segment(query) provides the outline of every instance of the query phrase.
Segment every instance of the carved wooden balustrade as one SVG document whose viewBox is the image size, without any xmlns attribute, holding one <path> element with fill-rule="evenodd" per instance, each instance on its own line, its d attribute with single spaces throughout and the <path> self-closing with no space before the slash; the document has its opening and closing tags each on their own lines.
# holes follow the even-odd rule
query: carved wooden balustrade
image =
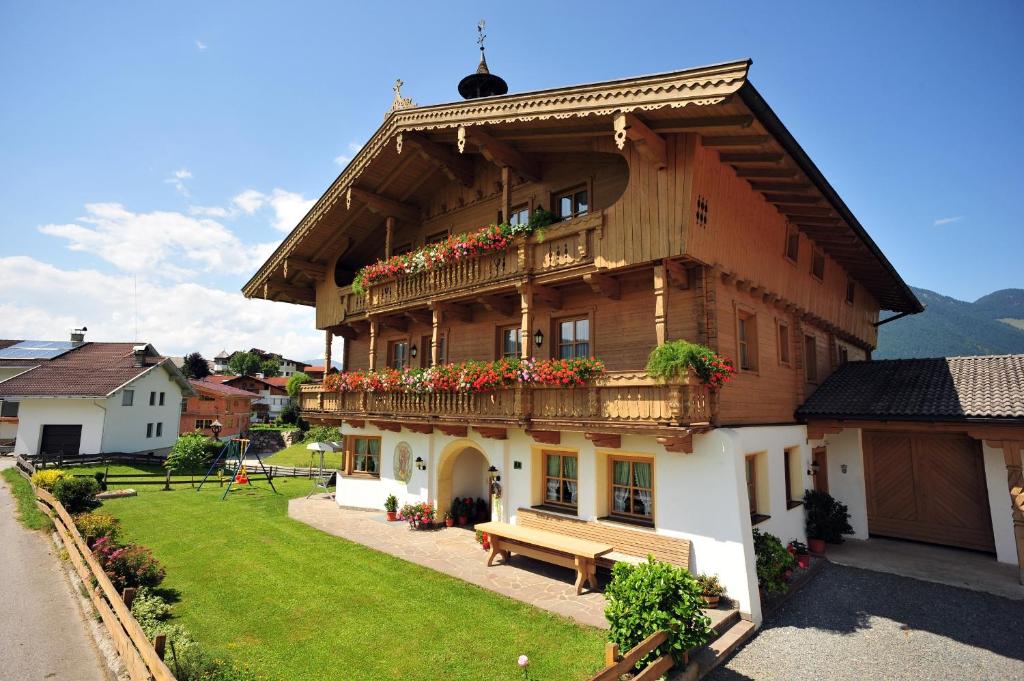
<svg viewBox="0 0 1024 681">
<path fill-rule="evenodd" d="M 368 288 L 362 312 L 379 313 L 439 298 L 466 296 L 513 285 L 526 279 L 529 274 L 548 274 L 588 265 L 593 262 L 593 233 L 602 223 L 602 214 L 595 214 L 555 224 L 546 229 L 543 235 L 535 234 L 527 238 L 520 238 L 515 245 L 503 251 L 488 253 L 475 257 L 462 259 L 428 271 L 399 276 L 372 284 Z"/>
<path fill-rule="evenodd" d="M 588 426 L 616 425 L 646 427 L 684 427 L 709 424 L 712 418 L 708 389 L 693 376 L 680 383 L 665 383 L 651 378 L 642 372 L 611 372 L 589 385 L 573 388 L 549 386 L 521 386 L 478 394 L 454 393 L 418 393 L 325 392 L 320 384 L 301 385 L 300 408 L 306 418 L 340 417 L 475 423 L 495 422 L 565 430 L 583 430 Z"/>
</svg>

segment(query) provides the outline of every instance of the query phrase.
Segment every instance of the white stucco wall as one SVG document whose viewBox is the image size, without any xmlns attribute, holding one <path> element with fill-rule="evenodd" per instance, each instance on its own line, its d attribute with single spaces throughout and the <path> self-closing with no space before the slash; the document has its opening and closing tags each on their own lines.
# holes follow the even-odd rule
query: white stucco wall
<svg viewBox="0 0 1024 681">
<path fill-rule="evenodd" d="M 38 454 L 44 425 L 82 425 L 80 449 L 80 454 L 92 454 L 101 453 L 103 425 L 105 412 L 103 408 L 104 400 L 80 399 L 25 399 L 20 402 L 18 428 L 14 453 L 29 455 Z"/>
<path fill-rule="evenodd" d="M 847 505 L 850 516 L 850 524 L 854 531 L 852 538 L 861 539 L 868 539 L 868 527 L 865 476 L 860 429 L 844 429 L 840 433 L 827 435 L 824 440 L 827 451 L 829 493 L 837 500 Z"/>
<path fill-rule="evenodd" d="M 1003 450 L 990 447 L 983 443 L 984 466 L 997 561 L 1016 564 L 1018 560 L 1012 521 L 1012 513 L 1007 481 L 1007 470 Z"/>
<path fill-rule="evenodd" d="M 112 395 L 105 403 L 106 413 L 102 441 L 103 452 L 146 453 L 151 452 L 162 454 L 169 450 L 177 439 L 180 420 L 182 395 L 180 386 L 172 380 L 165 369 L 158 367 L 148 372 Z M 122 406 L 124 388 L 135 390 L 133 406 Z M 154 423 L 154 437 L 146 438 L 148 423 Z M 156 392 L 155 406 L 149 406 L 150 392 Z M 156 423 L 162 423 L 162 436 L 156 437 Z M 159 405 L 159 392 L 165 392 L 164 406 Z"/>
</svg>

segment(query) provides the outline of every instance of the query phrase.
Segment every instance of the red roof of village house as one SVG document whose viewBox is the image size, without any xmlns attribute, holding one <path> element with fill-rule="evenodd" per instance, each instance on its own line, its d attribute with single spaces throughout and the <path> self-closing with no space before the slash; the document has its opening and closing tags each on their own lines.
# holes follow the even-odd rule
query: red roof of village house
<svg viewBox="0 0 1024 681">
<path fill-rule="evenodd" d="M 312 366 L 308 366 L 305 371 L 306 373 L 317 372 L 322 373 L 326 370 L 324 365 L 314 365 Z"/>
<path fill-rule="evenodd" d="M 47 360 L 30 360 L 36 366 L 0 383 L 0 397 L 106 397 L 124 385 L 158 366 L 163 366 L 180 385 L 186 394 L 191 394 L 191 389 L 182 375 L 169 359 L 159 355 L 150 345 L 143 343 L 89 342 L 76 347 L 53 359 Z M 134 351 L 136 347 L 146 348 L 142 366 L 136 366 Z"/>
<path fill-rule="evenodd" d="M 228 385 L 223 382 L 191 379 L 190 382 L 196 390 L 203 392 L 215 393 L 226 396 L 245 397 L 252 399 L 259 399 L 260 395 Z"/>
<path fill-rule="evenodd" d="M 270 384 L 278 387 L 285 388 L 289 379 L 288 377 L 265 377 L 267 378 L 261 379 Z"/>
</svg>

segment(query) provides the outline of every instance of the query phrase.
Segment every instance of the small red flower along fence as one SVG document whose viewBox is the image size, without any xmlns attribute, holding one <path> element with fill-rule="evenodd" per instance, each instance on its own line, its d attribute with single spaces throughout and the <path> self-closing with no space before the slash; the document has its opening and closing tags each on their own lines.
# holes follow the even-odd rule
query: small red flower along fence
<svg viewBox="0 0 1024 681">
<path fill-rule="evenodd" d="M 489 362 L 468 362 L 442 365 L 426 368 L 409 368 L 401 370 L 389 368 L 372 371 L 358 371 L 329 374 L 323 380 L 324 390 L 331 392 L 394 392 L 425 393 L 453 392 L 460 393 L 485 393 L 518 385 L 574 387 L 583 385 L 605 374 L 603 361 L 593 358 L 578 358 L 569 360 L 535 360 L 505 359 Z"/>
</svg>

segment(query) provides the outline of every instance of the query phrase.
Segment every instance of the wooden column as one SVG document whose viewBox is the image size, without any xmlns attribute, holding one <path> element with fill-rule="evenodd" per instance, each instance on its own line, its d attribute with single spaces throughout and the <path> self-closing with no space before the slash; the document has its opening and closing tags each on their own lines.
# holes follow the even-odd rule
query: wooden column
<svg viewBox="0 0 1024 681">
<path fill-rule="evenodd" d="M 430 350 L 431 354 L 431 365 L 436 366 L 439 362 L 439 340 L 440 330 L 443 319 L 442 308 L 438 305 L 432 305 L 432 323 L 431 346 Z"/>
<path fill-rule="evenodd" d="M 656 335 L 656 341 L 659 346 L 664 345 L 667 339 L 666 320 L 666 298 L 667 294 L 666 285 L 666 275 L 664 265 L 656 265 L 653 269 L 653 284 L 655 303 L 655 308 L 654 319 Z"/>
<path fill-rule="evenodd" d="M 519 287 L 520 297 L 521 325 L 521 358 L 525 360 L 529 359 L 532 353 L 533 347 L 533 340 L 531 335 L 530 320 L 532 308 L 532 286 L 528 283 Z"/>
<path fill-rule="evenodd" d="M 393 216 L 387 216 L 385 222 L 385 258 L 390 257 L 392 253 L 395 219 Z"/>
<path fill-rule="evenodd" d="M 1018 580 L 1024 585 L 1024 469 L 1022 469 L 1022 449 L 1024 449 L 1024 441 L 989 441 L 988 444 L 993 447 L 1002 448 L 1007 472 L 1007 481 L 1011 507 L 1013 528 L 1018 558 Z"/>
<path fill-rule="evenodd" d="M 369 323 L 369 342 L 368 363 L 368 367 L 371 371 L 376 370 L 377 366 L 376 361 L 376 349 L 378 325 L 378 321 L 375 319 L 371 319 Z"/>
<path fill-rule="evenodd" d="M 501 179 L 502 187 L 501 200 L 502 220 L 507 223 L 510 220 L 511 210 L 511 194 L 512 176 L 511 169 L 507 166 L 501 166 Z"/>
<path fill-rule="evenodd" d="M 330 370 L 332 361 L 332 345 L 333 335 L 331 329 L 325 329 L 325 356 L 324 364 L 325 378 L 328 371 Z"/>
</svg>

